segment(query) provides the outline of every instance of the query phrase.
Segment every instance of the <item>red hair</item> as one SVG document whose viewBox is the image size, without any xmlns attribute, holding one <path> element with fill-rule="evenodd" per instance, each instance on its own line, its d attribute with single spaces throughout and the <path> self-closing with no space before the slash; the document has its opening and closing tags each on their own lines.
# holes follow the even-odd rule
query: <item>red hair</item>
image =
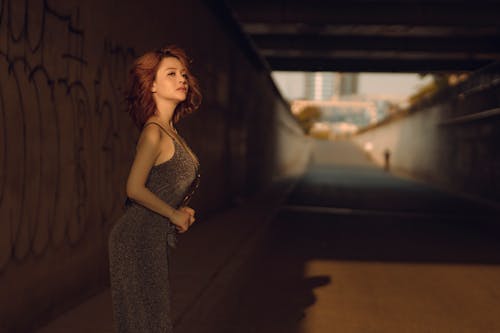
<svg viewBox="0 0 500 333">
<path fill-rule="evenodd" d="M 127 107 L 127 111 L 138 128 L 142 129 L 147 119 L 154 114 L 156 110 L 156 106 L 151 89 L 160 63 L 163 58 L 170 57 L 174 57 L 178 59 L 186 69 L 188 75 L 187 80 L 189 89 L 185 100 L 178 104 L 175 109 L 172 119 L 174 123 L 178 122 L 181 118 L 195 111 L 201 103 L 202 97 L 197 79 L 190 73 L 188 64 L 192 62 L 182 49 L 174 45 L 169 46 L 153 51 L 148 52 L 136 59 L 130 72 L 128 90 L 126 94 Z"/>
</svg>

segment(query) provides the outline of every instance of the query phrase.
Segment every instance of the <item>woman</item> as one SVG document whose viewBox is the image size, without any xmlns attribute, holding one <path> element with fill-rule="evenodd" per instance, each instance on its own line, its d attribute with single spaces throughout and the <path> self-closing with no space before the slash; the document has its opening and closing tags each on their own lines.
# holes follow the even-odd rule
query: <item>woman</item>
<svg viewBox="0 0 500 333">
<path fill-rule="evenodd" d="M 136 60 L 132 69 L 128 99 L 128 110 L 134 122 L 142 130 L 137 143 L 135 158 L 131 167 L 126 186 L 127 199 L 125 212 L 111 230 L 109 241 L 110 279 L 115 325 L 118 332 L 172 332 L 172 320 L 170 306 L 169 271 L 169 257 L 170 247 L 175 247 L 176 232 L 185 233 L 195 220 L 195 211 L 186 205 L 199 182 L 198 160 L 173 127 L 181 118 L 197 109 L 201 101 L 201 96 L 196 79 L 189 74 L 188 59 L 184 51 L 172 45 L 154 52 L 148 52 Z"/>
</svg>

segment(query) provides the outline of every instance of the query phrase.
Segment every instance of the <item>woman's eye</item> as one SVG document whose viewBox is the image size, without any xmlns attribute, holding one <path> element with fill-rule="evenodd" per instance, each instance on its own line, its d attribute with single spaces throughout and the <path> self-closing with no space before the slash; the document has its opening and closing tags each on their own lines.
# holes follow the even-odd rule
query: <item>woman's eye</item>
<svg viewBox="0 0 500 333">
<path fill-rule="evenodd" d="M 175 72 L 171 72 L 167 74 L 171 76 L 174 75 L 175 77 Z"/>
<path fill-rule="evenodd" d="M 183 74 L 183 78 L 184 76 L 187 80 L 188 77 L 188 74 Z"/>
</svg>

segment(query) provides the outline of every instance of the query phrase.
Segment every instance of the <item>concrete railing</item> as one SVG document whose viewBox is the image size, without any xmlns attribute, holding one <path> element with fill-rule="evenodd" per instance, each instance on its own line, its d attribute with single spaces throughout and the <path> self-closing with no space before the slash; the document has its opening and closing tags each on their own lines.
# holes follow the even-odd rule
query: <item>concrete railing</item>
<svg viewBox="0 0 500 333">
<path fill-rule="evenodd" d="M 356 135 L 353 140 L 363 147 L 371 147 L 370 152 L 374 160 L 381 164 L 385 164 L 385 154 L 389 152 L 391 167 L 457 192 L 488 201 L 493 204 L 499 203 L 500 199 L 500 152 L 498 148 L 500 137 L 498 129 L 500 125 L 500 63 L 495 63 L 474 73 L 465 81 L 415 105 L 408 114 L 385 121 Z"/>
</svg>

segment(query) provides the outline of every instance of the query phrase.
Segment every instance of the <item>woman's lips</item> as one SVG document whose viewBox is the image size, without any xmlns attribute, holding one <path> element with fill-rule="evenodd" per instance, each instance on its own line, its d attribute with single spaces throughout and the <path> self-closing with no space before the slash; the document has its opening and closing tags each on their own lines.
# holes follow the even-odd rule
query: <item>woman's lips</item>
<svg viewBox="0 0 500 333">
<path fill-rule="evenodd" d="M 188 90 L 185 88 L 178 88 L 177 90 L 183 91 L 185 92 Z"/>
</svg>

